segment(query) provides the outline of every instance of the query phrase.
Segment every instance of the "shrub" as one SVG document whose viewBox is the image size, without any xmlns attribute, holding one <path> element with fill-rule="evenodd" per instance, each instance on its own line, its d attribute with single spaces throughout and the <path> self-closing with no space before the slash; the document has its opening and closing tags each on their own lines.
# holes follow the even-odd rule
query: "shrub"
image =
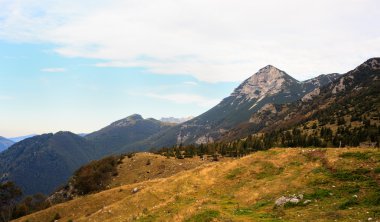
<svg viewBox="0 0 380 222">
<path fill-rule="evenodd" d="M 51 218 L 50 222 L 53 222 L 57 220 L 61 219 L 61 217 L 59 213 L 56 213 L 52 219 Z"/>
<path fill-rule="evenodd" d="M 79 195 L 84 195 L 92 192 L 99 191 L 105 189 L 109 182 L 112 176 L 117 175 L 117 165 L 121 162 L 120 160 L 124 156 L 110 156 L 99 160 L 93 161 L 86 165 L 81 167 L 75 172 L 73 177 L 71 181 L 74 187 L 77 191 Z"/>
</svg>

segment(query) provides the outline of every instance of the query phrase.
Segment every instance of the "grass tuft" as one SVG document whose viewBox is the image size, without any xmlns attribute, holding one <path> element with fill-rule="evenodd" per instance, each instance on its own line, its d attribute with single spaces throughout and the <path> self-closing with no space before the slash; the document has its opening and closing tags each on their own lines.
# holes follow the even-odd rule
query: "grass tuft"
<svg viewBox="0 0 380 222">
<path fill-rule="evenodd" d="M 227 174 L 226 179 L 232 180 L 234 179 L 239 175 L 243 173 L 243 169 L 241 168 L 236 168 L 232 170 Z"/>
<path fill-rule="evenodd" d="M 350 199 L 344 202 L 341 205 L 340 204 L 338 208 L 341 210 L 343 210 L 348 208 L 359 204 L 359 203 L 357 199 Z"/>
<path fill-rule="evenodd" d="M 206 211 L 199 213 L 185 220 L 187 222 L 209 222 L 213 221 L 214 218 L 218 218 L 220 216 L 220 212 L 215 210 L 206 210 Z"/>
</svg>

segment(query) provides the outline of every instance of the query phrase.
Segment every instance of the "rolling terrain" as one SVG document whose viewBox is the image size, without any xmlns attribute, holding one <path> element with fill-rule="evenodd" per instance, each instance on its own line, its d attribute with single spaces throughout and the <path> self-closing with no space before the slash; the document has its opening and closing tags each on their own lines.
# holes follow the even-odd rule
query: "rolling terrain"
<svg viewBox="0 0 380 222">
<path fill-rule="evenodd" d="M 359 221 L 378 220 L 380 216 L 380 164 L 380 154 L 377 149 L 361 148 L 306 149 L 296 148 L 282 149 L 276 148 L 265 151 L 261 151 L 238 159 L 226 159 L 220 162 L 206 162 L 195 168 L 191 167 L 168 177 L 162 178 L 158 177 L 133 183 L 123 182 L 124 175 L 120 173 L 113 186 L 108 190 L 78 198 L 16 220 L 14 221 L 44 222 L 59 217 L 59 221 Z M 154 154 L 147 154 L 144 162 L 150 159 L 155 159 Z M 144 166 L 148 169 L 160 161 Z M 130 164 L 132 160 L 125 159 L 123 164 Z M 184 160 L 175 160 L 173 164 L 177 164 Z M 136 176 L 132 171 L 130 174 Z"/>
</svg>

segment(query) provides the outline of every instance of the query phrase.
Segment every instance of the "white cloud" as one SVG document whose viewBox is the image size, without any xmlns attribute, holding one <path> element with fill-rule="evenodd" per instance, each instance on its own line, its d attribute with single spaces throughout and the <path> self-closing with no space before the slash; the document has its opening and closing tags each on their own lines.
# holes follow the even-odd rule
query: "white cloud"
<svg viewBox="0 0 380 222">
<path fill-rule="evenodd" d="M 159 94 L 149 93 L 144 96 L 147 96 L 153 98 L 170 101 L 179 104 L 194 104 L 201 107 L 212 107 L 218 104 L 219 100 L 207 98 L 199 95 L 193 94 L 184 94 L 180 93 L 168 94 Z"/>
<path fill-rule="evenodd" d="M 188 85 L 195 86 L 199 85 L 198 84 L 198 83 L 193 81 L 187 81 L 182 84 Z"/>
<path fill-rule="evenodd" d="M 144 67 L 152 72 L 160 74 L 177 74 L 191 75 L 199 80 L 208 82 L 231 81 L 240 81 L 252 74 L 265 65 L 272 64 L 301 80 L 323 73 L 347 71 L 370 57 L 380 56 L 380 30 L 373 26 L 380 18 L 378 11 L 380 0 L 324 0 L 316 1 L 294 0 L 283 1 L 269 0 L 243 0 L 239 1 L 219 0 L 163 0 L 159 1 L 147 0 L 128 0 L 96 1 L 0 0 L 2 7 L 0 14 L 0 38 L 14 41 L 47 42 L 56 45 L 55 51 L 63 56 L 101 59 L 105 61 L 96 66 L 110 67 Z"/>
<path fill-rule="evenodd" d="M 50 72 L 54 73 L 59 72 L 64 72 L 67 70 L 64 68 L 44 68 L 40 70 L 43 72 Z"/>
</svg>

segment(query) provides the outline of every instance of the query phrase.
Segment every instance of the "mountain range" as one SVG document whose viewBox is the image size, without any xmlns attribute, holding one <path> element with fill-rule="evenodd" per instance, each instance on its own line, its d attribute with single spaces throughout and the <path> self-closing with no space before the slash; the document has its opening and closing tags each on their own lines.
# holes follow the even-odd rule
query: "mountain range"
<svg viewBox="0 0 380 222">
<path fill-rule="evenodd" d="M 133 149 L 137 149 L 137 147 L 147 147 L 145 148 L 168 146 L 175 144 L 189 144 L 194 143 L 198 144 L 212 142 L 221 139 L 223 135 L 238 125 L 249 121 L 252 115 L 269 103 L 282 104 L 294 102 L 302 98 L 317 88 L 333 82 L 341 76 L 337 73 L 325 75 L 321 75 L 315 78 L 302 82 L 298 81 L 283 71 L 276 68 L 274 66 L 268 65 L 246 80 L 235 89 L 232 94 L 224 99 L 217 105 L 208 111 L 184 123 L 177 125 L 130 146 L 126 148 Z"/>
<path fill-rule="evenodd" d="M 91 160 L 96 159 L 112 154 L 126 153 L 134 151 L 145 151 L 151 149 L 182 144 L 193 144 L 210 143 L 216 141 L 243 138 L 251 134 L 289 128 L 298 124 L 305 124 L 305 130 L 309 122 L 318 121 L 322 123 L 328 119 L 326 115 L 332 114 L 332 118 L 349 118 L 348 114 L 353 111 L 359 116 L 368 116 L 370 123 L 377 123 L 379 119 L 379 87 L 380 77 L 379 68 L 380 58 L 374 58 L 367 61 L 353 70 L 345 74 L 325 74 L 306 81 L 298 81 L 283 71 L 273 66 L 269 65 L 263 68 L 242 83 L 227 97 L 217 105 L 201 115 L 179 124 L 167 123 L 150 118 L 146 119 L 137 114 L 128 117 L 117 121 L 97 131 L 82 137 L 69 132 L 60 132 L 56 134 L 46 134 L 30 138 L 15 144 L 0 155 L 0 181 L 13 180 L 24 189 L 27 194 L 38 192 L 48 193 L 67 180 L 76 168 Z M 323 127 L 319 123 L 315 127 Z"/>
</svg>

